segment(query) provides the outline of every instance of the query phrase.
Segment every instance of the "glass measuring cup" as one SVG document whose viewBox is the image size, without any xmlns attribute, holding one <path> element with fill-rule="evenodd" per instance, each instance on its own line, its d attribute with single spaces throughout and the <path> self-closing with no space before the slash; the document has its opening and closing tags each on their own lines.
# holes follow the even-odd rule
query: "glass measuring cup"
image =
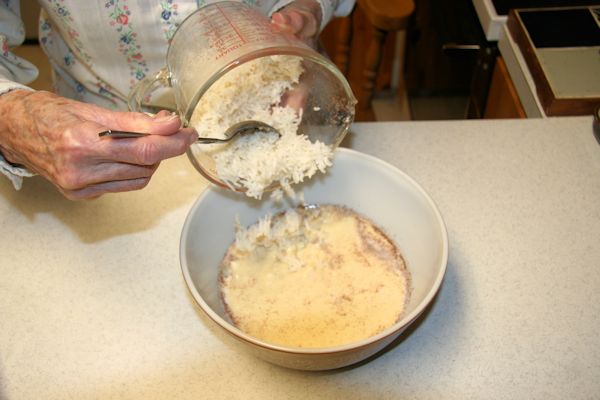
<svg viewBox="0 0 600 400">
<path fill-rule="evenodd" d="M 301 60 L 303 71 L 300 81 L 304 86 L 301 117 L 297 132 L 304 134 L 312 141 L 320 141 L 333 149 L 339 145 L 353 120 L 356 101 L 346 80 L 339 70 L 326 58 L 290 34 L 277 32 L 269 19 L 252 6 L 237 2 L 225 1 L 204 6 L 187 17 L 178 28 L 173 37 L 167 53 L 166 66 L 154 77 L 146 79 L 136 86 L 129 97 L 129 109 L 136 111 L 143 111 L 150 98 L 160 89 L 168 88 L 175 100 L 175 107 L 185 126 L 194 126 L 194 112 L 212 87 L 230 72 L 245 64 L 264 57 L 283 56 L 295 57 Z M 246 189 L 224 182 L 219 176 L 213 154 L 204 150 L 201 145 L 194 144 L 187 152 L 192 163 L 200 173 L 215 184 L 241 191 Z M 277 181 L 270 188 L 278 187 Z M 211 132 L 214 137 L 219 132 Z"/>
</svg>

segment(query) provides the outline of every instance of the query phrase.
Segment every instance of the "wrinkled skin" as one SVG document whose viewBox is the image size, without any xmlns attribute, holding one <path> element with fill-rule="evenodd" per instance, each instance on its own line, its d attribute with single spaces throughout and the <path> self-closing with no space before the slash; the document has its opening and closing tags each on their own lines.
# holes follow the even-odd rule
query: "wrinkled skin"
<svg viewBox="0 0 600 400">
<path fill-rule="evenodd" d="M 197 134 L 192 128 L 182 128 L 180 118 L 163 111 L 152 117 L 142 113 L 112 111 L 98 106 L 64 98 L 48 92 L 15 90 L 0 96 L 0 151 L 8 162 L 21 165 L 51 181 L 66 198 L 74 200 L 95 198 L 107 193 L 135 190 L 145 187 L 162 160 L 180 155 L 195 141 Z M 272 23 L 282 31 L 292 33 L 311 46 L 316 45 L 321 17 L 321 8 L 315 0 L 298 0 L 273 14 Z M 144 132 L 149 132 L 153 135 L 140 138 L 124 139 L 100 138 L 97 134 L 108 129 Z"/>
<path fill-rule="evenodd" d="M 43 91 L 33 92 L 21 90 L 16 90 L 0 96 L 0 149 L 8 162 L 22 165 L 52 182 L 65 197 L 73 200 L 95 198 L 105 193 L 135 190 L 145 187 L 161 160 L 182 154 L 197 136 L 191 128 L 181 129 L 181 123 L 178 117 L 162 111 L 153 118 L 141 113 L 117 112 L 108 110 L 95 105 L 78 102 Z M 154 135 L 137 139 L 102 139 L 97 134 L 108 129 L 146 131 Z"/>
</svg>

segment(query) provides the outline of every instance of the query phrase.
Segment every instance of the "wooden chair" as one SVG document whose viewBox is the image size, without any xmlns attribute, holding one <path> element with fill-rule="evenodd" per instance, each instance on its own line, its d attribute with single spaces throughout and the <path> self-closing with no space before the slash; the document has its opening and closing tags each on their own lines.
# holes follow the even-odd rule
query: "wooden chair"
<svg viewBox="0 0 600 400">
<path fill-rule="evenodd" d="M 372 97 L 381 71 L 380 68 L 386 46 L 386 39 L 392 39 L 390 33 L 406 29 L 410 17 L 414 11 L 415 5 L 413 0 L 357 0 L 357 5 L 350 16 L 336 19 L 327 27 L 322 36 L 325 47 L 334 62 L 347 77 L 357 98 L 356 121 L 371 121 L 375 120 L 372 106 Z"/>
</svg>

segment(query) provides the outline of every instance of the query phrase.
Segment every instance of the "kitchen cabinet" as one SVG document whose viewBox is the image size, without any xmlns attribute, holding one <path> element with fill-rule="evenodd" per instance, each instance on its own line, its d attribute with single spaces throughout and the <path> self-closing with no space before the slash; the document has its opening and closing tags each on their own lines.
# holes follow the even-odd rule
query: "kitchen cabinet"
<svg viewBox="0 0 600 400">
<path fill-rule="evenodd" d="M 484 114 L 484 118 L 492 119 L 497 118 L 526 118 L 526 114 L 524 110 L 516 90 L 507 69 L 503 58 L 499 56 L 496 60 L 488 93 Z"/>
</svg>

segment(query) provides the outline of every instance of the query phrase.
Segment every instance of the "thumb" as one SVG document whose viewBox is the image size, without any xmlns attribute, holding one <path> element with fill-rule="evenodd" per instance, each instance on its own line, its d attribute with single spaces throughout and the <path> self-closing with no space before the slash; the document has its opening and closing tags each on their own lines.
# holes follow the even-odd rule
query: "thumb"
<svg viewBox="0 0 600 400">
<path fill-rule="evenodd" d="M 134 112 L 112 112 L 106 121 L 102 121 L 104 125 L 111 129 L 118 130 L 140 132 L 162 135 L 171 135 L 177 133 L 181 127 L 181 121 L 178 115 L 170 113 L 164 110 L 154 115 L 149 115 L 144 113 Z"/>
</svg>

